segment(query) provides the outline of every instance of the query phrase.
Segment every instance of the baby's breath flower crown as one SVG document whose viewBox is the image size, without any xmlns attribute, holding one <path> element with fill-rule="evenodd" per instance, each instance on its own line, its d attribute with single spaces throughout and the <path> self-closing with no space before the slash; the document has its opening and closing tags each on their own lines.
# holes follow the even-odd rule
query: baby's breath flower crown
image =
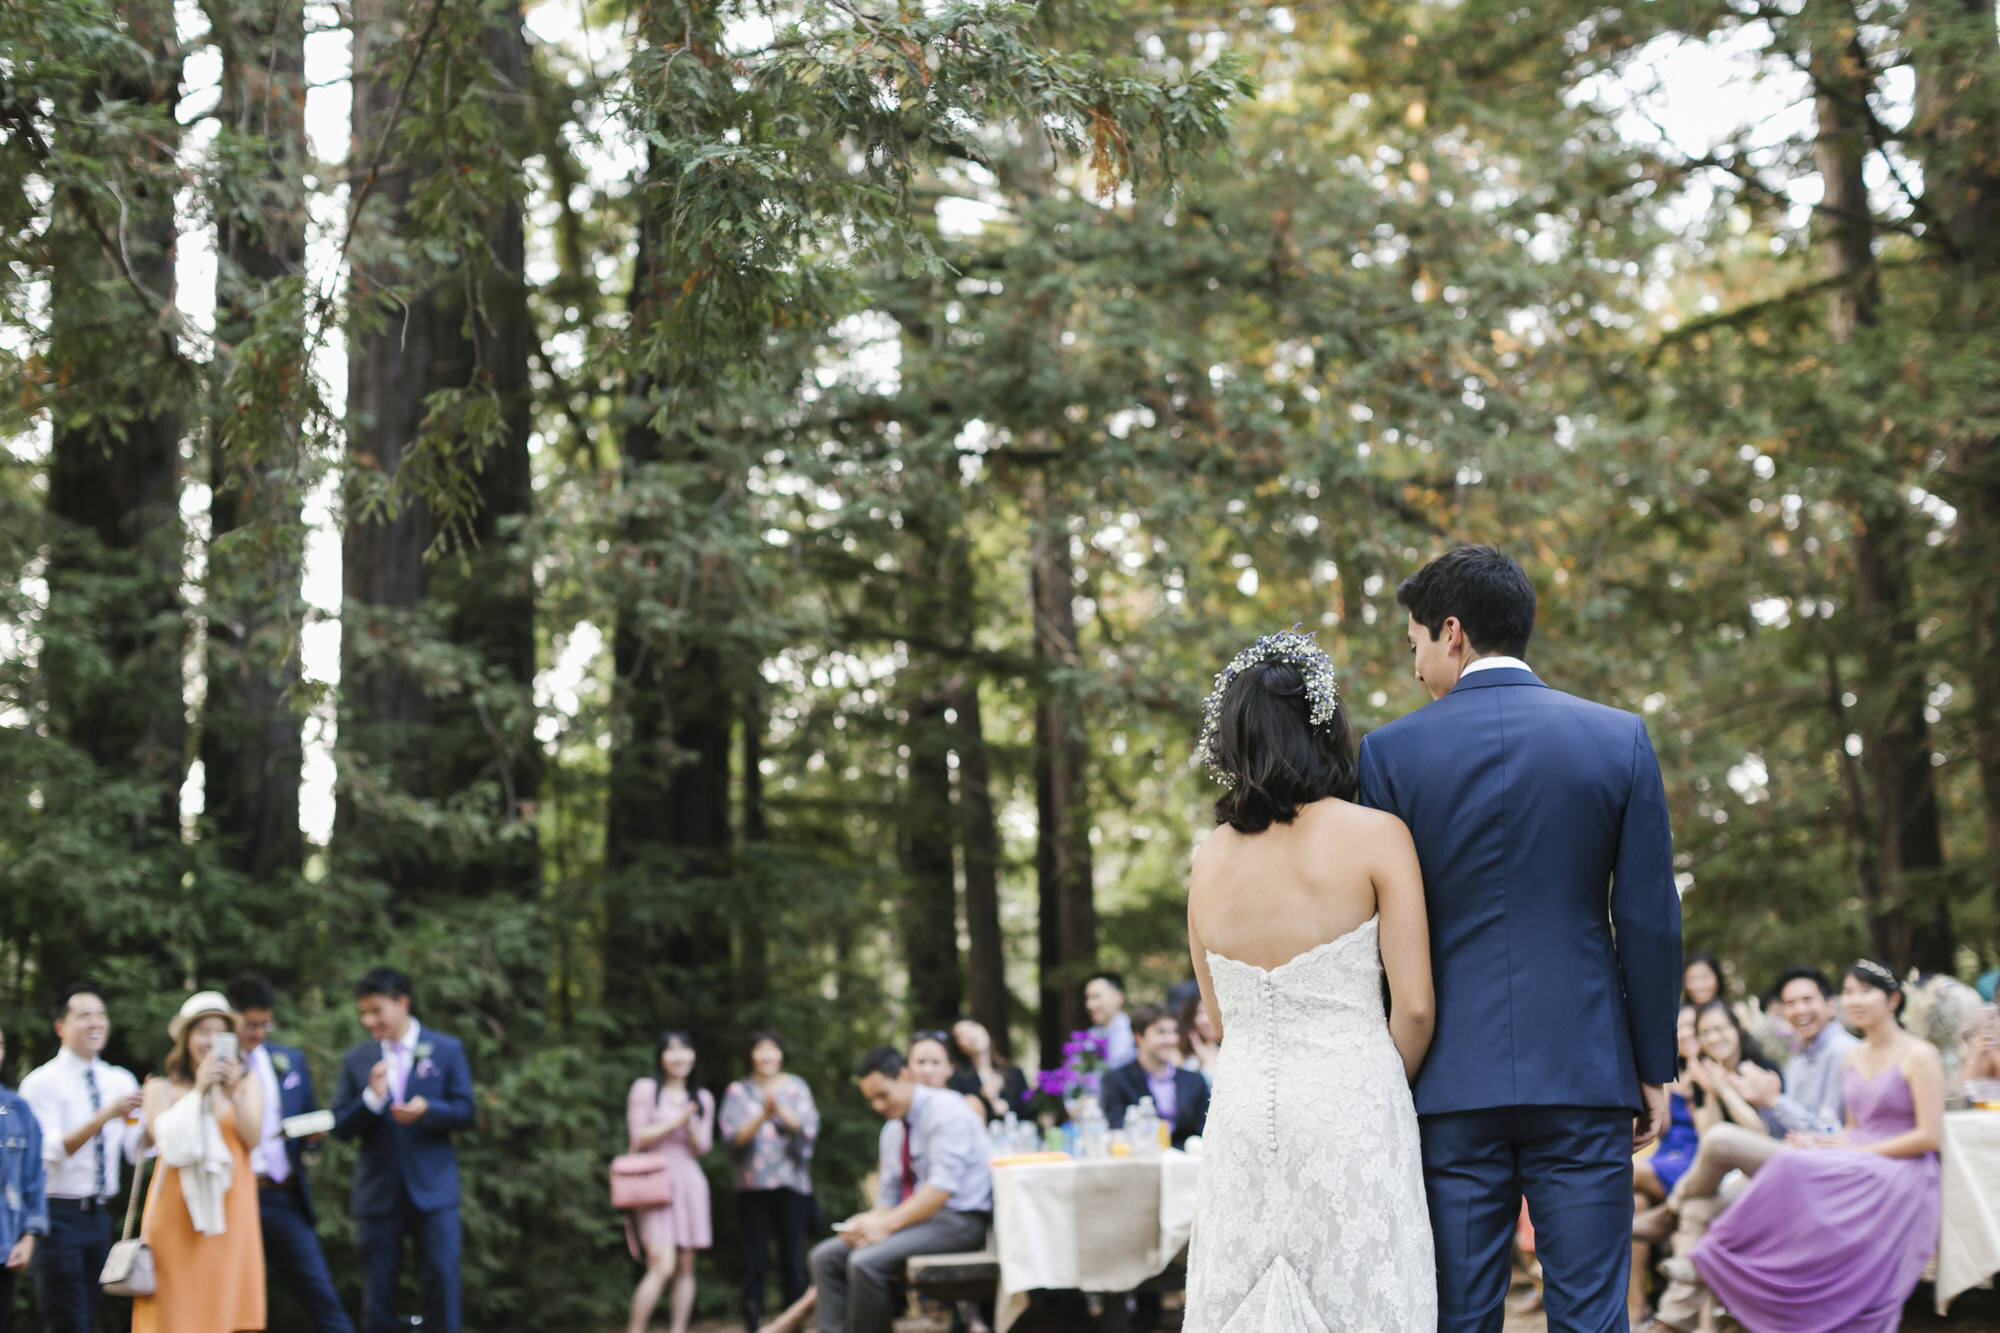
<svg viewBox="0 0 2000 1333">
<path fill-rule="evenodd" d="M 1219 767 L 1217 753 L 1221 706 L 1224 696 L 1237 677 L 1253 666 L 1276 663 L 1292 665 L 1301 675 L 1308 706 L 1308 724 L 1316 730 L 1333 721 L 1338 705 L 1338 682 L 1332 662 L 1310 633 L 1304 633 L 1296 623 L 1291 630 L 1263 636 L 1237 654 L 1215 678 L 1214 689 L 1203 704 L 1201 734 L 1194 757 L 1221 786 L 1234 787 L 1236 778 Z"/>
</svg>

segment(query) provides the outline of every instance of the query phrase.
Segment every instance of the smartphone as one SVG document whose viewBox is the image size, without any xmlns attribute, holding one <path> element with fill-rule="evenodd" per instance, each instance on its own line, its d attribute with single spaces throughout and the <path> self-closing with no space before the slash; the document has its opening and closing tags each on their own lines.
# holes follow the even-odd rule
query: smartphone
<svg viewBox="0 0 2000 1333">
<path fill-rule="evenodd" d="M 237 1034 L 230 1032 L 219 1032 L 212 1037 L 211 1054 L 219 1061 L 226 1059 L 233 1060 L 238 1059 L 239 1045 Z"/>
</svg>

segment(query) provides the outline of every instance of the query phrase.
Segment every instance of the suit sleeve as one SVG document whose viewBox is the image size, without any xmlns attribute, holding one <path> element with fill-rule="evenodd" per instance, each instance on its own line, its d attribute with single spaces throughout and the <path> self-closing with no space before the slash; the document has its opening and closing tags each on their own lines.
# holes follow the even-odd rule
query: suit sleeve
<svg viewBox="0 0 2000 1333">
<path fill-rule="evenodd" d="M 1642 1083 L 1670 1083 L 1676 1075 L 1676 1026 L 1682 967 L 1680 902 L 1675 880 L 1668 814 L 1660 769 L 1643 721 L 1635 718 L 1630 789 L 1619 840 L 1611 899 L 1611 915 L 1635 1062 Z"/>
<path fill-rule="evenodd" d="M 1104 1074 L 1100 1087 L 1102 1108 L 1108 1127 L 1112 1129 L 1122 1128 L 1128 1111 L 1136 1099 L 1130 1093 L 1124 1073 L 1130 1066 L 1120 1066 Z"/>
<path fill-rule="evenodd" d="M 424 1131 L 440 1135 L 471 1126 L 476 1116 L 473 1085 L 468 1062 L 462 1043 L 455 1041 L 439 1052 L 447 1057 L 443 1060 L 443 1088 L 438 1099 L 429 1106 L 418 1125 Z"/>
<path fill-rule="evenodd" d="M 300 1096 L 304 1112 L 318 1111 L 319 1107 L 309 1063 L 302 1048 L 295 1052 L 294 1067 L 300 1078 Z"/>
<path fill-rule="evenodd" d="M 351 1138 L 359 1136 L 381 1121 L 381 1114 L 369 1108 L 361 1095 L 366 1085 L 365 1078 L 355 1076 L 357 1062 L 350 1057 L 343 1058 L 333 1101 L 335 1120 L 333 1135 L 338 1138 Z"/>
<path fill-rule="evenodd" d="M 1197 1073 L 1192 1075 L 1191 1080 L 1183 1080 L 1189 1094 L 1187 1102 L 1191 1109 L 1178 1117 L 1186 1127 L 1185 1132 L 1188 1136 L 1202 1135 L 1205 1131 L 1205 1124 L 1211 1094 L 1208 1082 Z"/>
<path fill-rule="evenodd" d="M 1371 737 L 1364 737 L 1360 743 L 1357 760 L 1359 783 L 1359 803 L 1367 807 L 1399 815 L 1388 785 L 1370 745 Z"/>
</svg>

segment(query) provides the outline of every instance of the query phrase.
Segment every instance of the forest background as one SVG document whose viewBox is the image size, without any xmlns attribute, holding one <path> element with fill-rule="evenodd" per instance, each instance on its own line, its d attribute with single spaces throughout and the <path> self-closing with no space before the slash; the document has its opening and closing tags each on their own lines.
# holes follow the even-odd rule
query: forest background
<svg viewBox="0 0 2000 1333">
<path fill-rule="evenodd" d="M 1392 593 L 1400 577 L 1455 540 L 1496 540 L 1526 563 L 1543 597 L 1532 660 L 1550 682 L 1645 714 L 1667 776 L 1690 948 L 1715 948 L 1753 992 L 1783 966 L 1859 955 L 1966 976 L 1999 960 L 2000 769 L 2000 72 L 1993 0 L 1309 1 L 1283 7 L 1060 0 L 1031 5 L 855 0 L 348 0 L 16 0 L 0 9 L 0 1013 L 21 1070 L 51 1051 L 46 1003 L 72 977 L 96 977 L 117 1020 L 116 1059 L 151 1069 L 181 997 L 250 968 L 270 974 L 324 1084 L 357 1031 L 347 987 L 376 961 L 411 971 L 423 1020 L 469 1041 L 482 1117 L 465 1139 L 470 1327 L 582 1327 L 616 1318 L 632 1275 L 600 1178 L 659 1027 L 697 1032 L 706 1084 L 742 1073 L 745 1034 L 774 1024 L 829 1113 L 818 1178 L 829 1209 L 848 1203 L 876 1133 L 844 1070 L 863 1047 L 969 1011 L 1028 1062 L 1082 1024 L 1079 980 L 1110 965 L 1145 996 L 1186 975 L 1182 875 L 1213 794 L 1187 762 L 1198 705 L 1216 668 L 1254 634 L 1303 621 L 1333 653 L 1364 729 L 1418 705 Z M 331 1208 L 325 1236 L 350 1297 L 358 1279 L 345 1221 Z M 320 1169 L 330 1199 L 347 1175 L 339 1146 Z"/>
</svg>

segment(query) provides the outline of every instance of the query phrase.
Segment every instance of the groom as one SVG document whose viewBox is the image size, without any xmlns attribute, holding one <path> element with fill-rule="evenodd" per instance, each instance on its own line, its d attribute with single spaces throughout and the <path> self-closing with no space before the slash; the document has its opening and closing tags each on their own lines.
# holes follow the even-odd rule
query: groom
<svg viewBox="0 0 2000 1333">
<path fill-rule="evenodd" d="M 1681 961 L 1680 914 L 1659 764 L 1641 718 L 1549 689 L 1521 659 L 1535 623 L 1536 593 L 1518 563 L 1490 546 L 1462 546 L 1434 560 L 1399 587 L 1417 677 L 1435 702 L 1370 734 L 1358 751 L 1362 802 L 1400 816 L 1411 830 L 1424 874 L 1437 1005 L 1436 1034 L 1415 1087 L 1439 1284 L 1439 1333 L 1500 1333 L 1514 1228 L 1524 1195 L 1534 1224 L 1550 1333 L 1623 1333 L 1633 1211 L 1631 1155 L 1663 1129 L 1676 1054 L 1675 1030 Z"/>
</svg>

